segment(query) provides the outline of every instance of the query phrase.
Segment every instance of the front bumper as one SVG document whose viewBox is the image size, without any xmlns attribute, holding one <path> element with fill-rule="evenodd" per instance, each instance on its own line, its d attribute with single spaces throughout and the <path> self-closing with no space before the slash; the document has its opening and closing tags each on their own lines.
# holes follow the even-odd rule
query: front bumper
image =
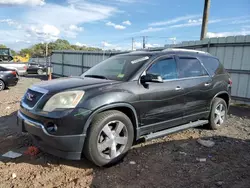
<svg viewBox="0 0 250 188">
<path fill-rule="evenodd" d="M 22 113 L 22 112 L 18 111 L 17 122 L 17 124 L 19 131 L 24 132 L 28 132 L 34 139 L 42 150 L 53 155 L 66 159 L 77 160 L 81 159 L 84 142 L 86 135 L 82 134 L 76 135 L 70 135 L 60 136 L 49 134 L 45 128 L 42 124 L 33 120 Z"/>
</svg>

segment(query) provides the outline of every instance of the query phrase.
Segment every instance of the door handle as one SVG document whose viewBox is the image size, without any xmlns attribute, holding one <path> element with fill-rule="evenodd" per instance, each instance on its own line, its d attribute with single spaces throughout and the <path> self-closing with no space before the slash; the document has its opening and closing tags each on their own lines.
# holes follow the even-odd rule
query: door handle
<svg viewBox="0 0 250 188">
<path fill-rule="evenodd" d="M 181 90 L 184 89 L 179 86 L 178 86 L 174 89 L 177 91 Z"/>
<path fill-rule="evenodd" d="M 205 83 L 204 86 L 206 86 L 206 87 L 211 85 L 211 83 Z"/>
</svg>

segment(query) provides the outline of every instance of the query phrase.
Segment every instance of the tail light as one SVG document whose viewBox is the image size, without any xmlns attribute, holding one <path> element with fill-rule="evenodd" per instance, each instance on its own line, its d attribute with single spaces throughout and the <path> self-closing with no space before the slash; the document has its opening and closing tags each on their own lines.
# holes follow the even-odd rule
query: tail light
<svg viewBox="0 0 250 188">
<path fill-rule="evenodd" d="M 232 81 L 230 77 L 229 80 L 228 84 L 231 86 L 232 86 Z"/>
<path fill-rule="evenodd" d="M 11 75 L 12 73 L 15 77 L 17 73 L 15 72 L 17 71 L 11 71 Z"/>
<path fill-rule="evenodd" d="M 27 70 L 27 66 L 24 66 L 24 69 Z"/>
</svg>

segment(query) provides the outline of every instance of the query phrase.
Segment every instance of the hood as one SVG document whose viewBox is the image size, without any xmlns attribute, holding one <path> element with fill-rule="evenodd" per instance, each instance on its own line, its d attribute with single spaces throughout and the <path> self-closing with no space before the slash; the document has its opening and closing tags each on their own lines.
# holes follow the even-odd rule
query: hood
<svg viewBox="0 0 250 188">
<path fill-rule="evenodd" d="M 60 91 L 69 90 L 75 88 L 80 88 L 86 86 L 90 86 L 105 85 L 115 83 L 116 83 L 119 81 L 101 79 L 91 78 L 73 77 L 69 77 L 71 78 L 60 78 L 49 81 L 44 81 L 34 85 L 33 86 L 37 87 L 42 88 L 49 91 L 49 93 L 60 92 Z"/>
</svg>

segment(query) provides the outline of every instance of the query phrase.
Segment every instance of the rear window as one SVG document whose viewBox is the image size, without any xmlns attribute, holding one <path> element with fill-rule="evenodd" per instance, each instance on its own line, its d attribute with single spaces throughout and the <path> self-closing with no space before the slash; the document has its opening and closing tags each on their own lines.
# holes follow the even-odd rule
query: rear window
<svg viewBox="0 0 250 188">
<path fill-rule="evenodd" d="M 213 76 L 219 74 L 225 74 L 226 72 L 223 66 L 219 61 L 218 59 L 210 57 L 201 57 L 202 62 L 203 64 L 206 68 L 210 75 Z"/>
<path fill-rule="evenodd" d="M 198 59 L 194 58 L 186 57 L 179 57 L 179 62 L 178 66 L 179 70 L 179 77 L 182 78 L 196 77 L 208 75 L 204 68 L 202 66 Z"/>
</svg>

